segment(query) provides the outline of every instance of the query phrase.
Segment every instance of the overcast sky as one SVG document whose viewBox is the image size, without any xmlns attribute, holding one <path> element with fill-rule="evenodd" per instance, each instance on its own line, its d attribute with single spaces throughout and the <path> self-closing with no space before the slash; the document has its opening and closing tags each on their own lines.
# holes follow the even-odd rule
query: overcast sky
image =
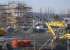
<svg viewBox="0 0 70 50">
<path fill-rule="evenodd" d="M 53 10 L 58 13 L 66 9 L 70 9 L 70 0 L 19 0 L 26 3 L 28 6 L 32 7 L 34 12 L 39 12 L 40 10 L 39 9 L 41 8 L 44 12 L 47 11 L 48 8 L 50 8 L 51 10 Z M 10 1 L 10 0 L 0 0 L 1 3 L 6 3 L 7 1 Z M 16 2 L 17 0 L 15 0 Z M 12 1 L 12 0 L 11 0 Z"/>
</svg>

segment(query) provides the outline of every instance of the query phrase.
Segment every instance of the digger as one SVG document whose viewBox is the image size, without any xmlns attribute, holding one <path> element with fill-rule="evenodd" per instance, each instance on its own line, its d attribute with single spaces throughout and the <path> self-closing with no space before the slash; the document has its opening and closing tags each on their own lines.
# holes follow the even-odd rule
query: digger
<svg viewBox="0 0 70 50">
<path fill-rule="evenodd" d="M 67 27 L 65 27 L 65 22 L 62 21 L 57 21 L 55 22 L 54 20 L 53 22 L 46 22 L 47 27 L 48 26 L 48 32 L 50 36 L 52 37 L 52 45 L 51 45 L 51 48 L 53 48 L 53 50 L 56 50 L 55 48 L 57 48 L 57 50 L 60 48 L 60 45 L 63 45 L 65 47 L 62 50 L 69 49 L 70 48 L 70 46 L 68 46 L 68 48 L 67 48 L 67 46 L 65 46 L 65 42 L 67 42 L 67 41 L 70 42 L 69 40 L 70 40 L 70 28 L 67 24 Z M 58 31 L 58 29 L 56 30 L 56 28 L 60 28 L 59 30 L 62 30 L 62 33 L 61 33 L 63 35 L 59 36 L 60 31 Z M 63 28 L 63 29 L 60 29 Z M 69 42 L 68 45 L 69 45 Z M 53 28 L 55 28 L 53 29 Z M 67 45 L 67 43 L 66 44 Z M 59 45 L 59 44 L 61 44 Z M 55 30 L 54 30 L 55 29 Z M 56 30 L 56 31 L 55 30 Z M 58 31 L 58 32 L 57 31 Z M 53 47 L 52 47 L 53 46 Z"/>
</svg>

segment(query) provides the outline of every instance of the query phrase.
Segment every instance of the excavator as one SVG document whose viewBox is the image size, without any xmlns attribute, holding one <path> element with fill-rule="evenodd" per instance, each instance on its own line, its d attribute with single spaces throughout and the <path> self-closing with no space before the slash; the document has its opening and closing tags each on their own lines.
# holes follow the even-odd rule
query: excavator
<svg viewBox="0 0 70 50">
<path fill-rule="evenodd" d="M 52 22 L 46 22 L 46 24 L 48 28 L 48 32 L 50 36 L 52 37 L 52 45 L 51 45 L 51 48 L 55 48 L 56 46 L 59 45 L 59 41 L 62 44 L 62 43 L 70 40 L 70 29 L 67 29 L 69 26 L 68 26 L 65 28 L 65 22 L 64 21 L 52 21 Z M 60 31 L 58 31 L 58 29 L 55 28 L 60 28 L 61 31 L 61 28 L 64 28 L 62 29 L 62 33 L 61 33 L 62 35 L 61 36 L 58 36 L 60 32 Z M 52 47 L 53 45 L 54 47 Z M 53 28 L 54 28 L 54 29 Z M 55 30 L 56 30 L 56 31 Z M 68 30 L 69 30 L 69 31 Z M 57 32 L 58 31 L 58 32 Z M 60 46 L 59 47 L 60 47 Z"/>
</svg>

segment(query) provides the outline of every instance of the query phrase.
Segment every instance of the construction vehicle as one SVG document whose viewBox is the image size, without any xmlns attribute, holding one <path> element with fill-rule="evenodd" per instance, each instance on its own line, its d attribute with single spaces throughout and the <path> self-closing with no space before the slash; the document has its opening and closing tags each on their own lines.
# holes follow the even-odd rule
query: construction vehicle
<svg viewBox="0 0 70 50">
<path fill-rule="evenodd" d="M 35 25 L 35 28 L 33 28 L 33 32 L 38 33 L 42 33 L 46 32 L 47 28 L 43 25 L 45 24 L 39 23 Z"/>
<path fill-rule="evenodd" d="M 15 30 L 15 29 L 11 27 L 8 27 L 7 30 L 7 32 L 11 33 L 16 31 Z"/>
<path fill-rule="evenodd" d="M 63 38 L 70 39 L 70 32 L 67 30 L 69 30 L 69 26 L 68 25 L 65 29 L 65 25 L 64 22 L 60 22 L 60 25 L 56 20 L 56 23 L 55 24 L 49 23 L 51 24 L 47 23 L 46 23 L 48 27 L 48 32 L 52 32 L 50 33 L 55 36 L 56 33 L 55 32 L 52 27 L 63 28 L 64 28 L 63 31 L 65 31 L 63 36 L 58 38 Z"/>
<path fill-rule="evenodd" d="M 33 29 L 33 32 L 43 33 L 46 32 L 47 28 L 44 28 L 40 26 L 35 26 L 37 27 Z"/>
<path fill-rule="evenodd" d="M 48 26 L 48 32 L 52 38 L 52 45 L 51 48 L 55 48 L 57 46 L 57 43 L 59 45 L 59 42 L 61 42 L 62 43 L 64 41 L 70 40 L 70 32 L 65 30 L 65 23 L 63 21 L 61 22 L 61 21 L 56 21 L 56 22 L 46 22 L 47 27 Z M 62 33 L 61 33 L 62 35 L 61 36 L 58 36 L 60 32 L 60 31 L 58 31 L 58 29 L 56 30 L 56 28 L 63 28 L 63 30 Z M 58 31 L 57 33 L 56 31 Z M 53 45 L 54 47 L 52 47 Z M 53 29 L 53 28 L 55 28 Z M 58 42 L 58 41 L 60 41 Z M 67 27 L 68 27 L 68 26 Z M 55 30 L 54 29 L 55 29 Z M 55 30 L 56 30 L 56 31 Z M 58 35 L 57 34 L 58 34 Z"/>
<path fill-rule="evenodd" d="M 0 26 L 0 36 L 5 36 L 7 33 L 2 26 L 1 28 Z"/>
</svg>

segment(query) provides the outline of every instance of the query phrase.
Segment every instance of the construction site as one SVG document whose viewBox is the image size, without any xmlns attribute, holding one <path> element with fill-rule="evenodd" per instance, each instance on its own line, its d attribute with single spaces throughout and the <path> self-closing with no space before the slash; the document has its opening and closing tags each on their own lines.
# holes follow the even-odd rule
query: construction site
<svg viewBox="0 0 70 50">
<path fill-rule="evenodd" d="M 51 18 L 48 14 L 48 17 L 47 15 L 45 19 L 42 17 L 45 17 L 41 15 L 42 13 L 41 9 L 40 12 L 41 12 L 39 16 L 41 17 L 35 16 L 34 15 L 32 11 L 32 7 L 30 7 L 25 4 L 23 3 L 25 2 L 14 1 L 10 1 L 12 2 L 7 2 L 7 4 L 0 4 L 0 50 L 70 50 L 70 18 L 68 17 L 63 17 L 63 20 L 61 20 L 57 14 L 53 15 L 53 20 L 49 20 L 48 18 L 52 19 Z"/>
</svg>

